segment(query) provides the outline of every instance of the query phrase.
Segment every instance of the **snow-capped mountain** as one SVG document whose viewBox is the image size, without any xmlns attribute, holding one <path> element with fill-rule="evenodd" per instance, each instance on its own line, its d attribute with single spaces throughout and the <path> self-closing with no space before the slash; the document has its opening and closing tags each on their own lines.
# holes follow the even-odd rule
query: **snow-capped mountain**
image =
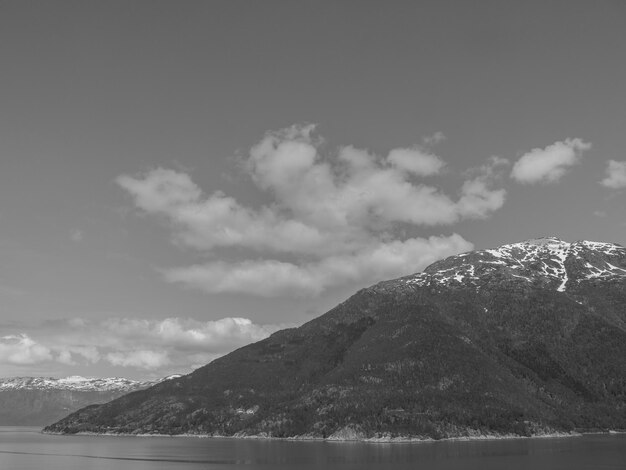
<svg viewBox="0 0 626 470">
<path fill-rule="evenodd" d="M 80 391 L 115 391 L 128 392 L 150 386 L 157 382 L 148 381 L 144 382 L 115 377 L 111 378 L 87 378 L 80 376 L 72 376 L 63 378 L 37 377 L 22 377 L 0 378 L 0 391 L 13 390 L 57 390 Z"/>
<path fill-rule="evenodd" d="M 601 280 L 626 280 L 626 248 L 616 244 L 587 241 L 566 242 L 554 237 L 545 237 L 504 245 L 496 249 L 480 250 L 453 256 L 430 265 L 424 272 L 402 278 L 400 282 L 421 287 L 430 287 L 445 286 L 450 288 L 473 286 L 477 288 L 489 281 L 504 281 L 530 283 L 538 283 L 544 286 L 549 286 L 560 292 L 573 291 L 578 287 L 590 281 Z"/>
<path fill-rule="evenodd" d="M 505 434 L 530 435 L 556 431 L 626 429 L 626 248 L 615 244 L 584 241 L 568 243 L 551 236 L 458 255 L 434 263 L 420 273 L 380 283 L 360 291 L 325 314 L 297 328 L 278 331 L 266 339 L 234 351 L 189 374 L 100 406 L 84 408 L 48 427 L 48 431 L 66 433 L 81 432 L 239 435 L 379 438 L 393 436 L 450 437 Z"/>
<path fill-rule="evenodd" d="M 79 376 L 73 376 L 62 378 L 40 377 L 22 377 L 0 378 L 0 425 L 43 425 L 54 421 L 79 408 L 97 403 L 104 403 L 130 392 L 145 389 L 155 384 L 181 376 L 175 375 L 154 381 L 137 381 L 119 377 L 107 378 L 87 378 Z"/>
</svg>

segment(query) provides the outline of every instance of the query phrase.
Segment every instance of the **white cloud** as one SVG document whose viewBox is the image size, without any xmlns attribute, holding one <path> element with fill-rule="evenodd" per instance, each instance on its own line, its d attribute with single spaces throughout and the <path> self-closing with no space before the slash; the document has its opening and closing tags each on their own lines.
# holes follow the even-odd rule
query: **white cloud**
<svg viewBox="0 0 626 470">
<path fill-rule="evenodd" d="M 521 183 L 529 184 L 538 183 L 551 183 L 559 181 L 569 168 L 580 162 L 583 152 L 591 148 L 591 144 L 576 138 L 557 142 L 542 149 L 536 148 L 520 157 L 513 167 L 511 174 L 512 178 Z"/>
<path fill-rule="evenodd" d="M 268 297 L 287 295 L 315 295 L 320 293 L 326 285 L 309 267 L 300 267 L 292 263 L 273 260 L 264 260 L 256 261 L 249 260 L 237 263 L 217 262 L 187 267 L 164 270 L 165 279 L 170 282 L 179 283 L 211 293 L 245 293 Z"/>
<path fill-rule="evenodd" d="M 217 192 L 203 200 L 201 191 L 191 180 L 188 175 L 160 168 L 150 172 L 142 179 L 137 179 L 126 176 L 118 178 L 118 183 L 135 196 L 137 206 L 149 213 L 166 216 L 173 223 L 176 230 L 176 239 L 179 243 L 199 249 L 207 250 L 221 246 L 244 246 L 260 250 L 308 252 L 319 250 L 329 241 L 317 228 L 296 220 L 286 218 L 268 208 L 256 211 L 243 207 L 234 199 Z"/>
<path fill-rule="evenodd" d="M 411 258 L 403 267 L 382 272 L 394 276 L 413 272 L 423 267 L 423 263 L 414 263 L 418 246 L 422 257 L 427 257 L 432 241 L 420 238 L 403 239 L 399 234 L 412 226 L 431 226 L 452 224 L 464 219 L 486 218 L 503 205 L 506 190 L 493 188 L 494 177 L 485 170 L 462 184 L 456 201 L 436 186 L 424 184 L 416 179 L 440 173 L 446 163 L 441 158 L 419 147 L 394 149 L 385 157 L 349 145 L 329 154 L 320 153 L 321 140 L 313 137 L 314 125 L 299 127 L 295 126 L 268 134 L 251 149 L 242 165 L 254 184 L 272 198 L 272 202 L 255 208 L 245 206 L 218 190 L 206 196 L 187 174 L 159 167 L 140 176 L 119 176 L 117 183 L 132 195 L 137 207 L 171 222 L 175 243 L 204 251 L 216 250 L 222 247 L 240 247 L 256 251 L 260 256 L 237 262 L 226 260 L 175 269 L 162 269 L 167 280 L 214 292 L 245 292 L 260 295 L 316 295 L 328 287 L 348 282 L 368 282 L 381 274 L 381 269 L 355 270 L 368 253 L 383 251 L 391 246 Z M 451 255 L 471 245 L 457 235 L 437 238 L 446 247 L 437 251 L 438 256 Z M 345 268 L 334 267 L 338 259 L 347 264 Z"/>
<path fill-rule="evenodd" d="M 200 195 L 200 190 L 192 182 L 188 175 L 170 170 L 163 170 L 159 169 L 152 172 L 146 180 L 138 180 L 124 175 L 117 178 L 118 183 L 134 195 L 138 206 L 149 212 L 167 211 L 169 208 L 176 207 L 182 204 L 191 203 L 198 199 Z"/>
<path fill-rule="evenodd" d="M 50 349 L 38 343 L 25 334 L 7 335 L 0 338 L 0 362 L 4 363 L 20 365 L 27 365 L 45 362 L 53 359 Z"/>
<path fill-rule="evenodd" d="M 610 160 L 607 162 L 606 173 L 606 177 L 600 183 L 604 186 L 609 188 L 616 189 L 626 188 L 626 161 L 620 161 Z"/>
<path fill-rule="evenodd" d="M 126 367 L 132 367 L 150 370 L 161 368 L 169 364 L 170 361 L 167 352 L 163 351 L 143 350 L 133 350 L 135 351 L 123 352 L 113 352 L 106 355 L 106 358 L 112 365 Z"/>
<path fill-rule="evenodd" d="M 164 370 L 181 372 L 189 369 L 189 365 L 201 362 L 200 358 L 211 360 L 244 345 L 263 339 L 279 329 L 290 325 L 259 325 L 246 318 L 229 317 L 211 321 L 199 321 L 194 319 L 173 317 L 164 319 L 108 318 L 96 321 L 79 318 L 46 322 L 41 326 L 20 334 L 8 335 L 0 338 L 0 364 L 31 366 L 44 363 L 56 363 L 69 366 L 88 367 L 105 364 L 151 371 Z"/>
<path fill-rule="evenodd" d="M 449 237 L 431 237 L 427 239 L 412 239 L 378 244 L 370 249 L 366 249 L 353 254 L 329 256 L 317 261 L 298 265 L 274 260 L 247 261 L 236 263 L 216 262 L 164 271 L 166 279 L 171 282 L 176 282 L 212 293 L 249 293 L 268 297 L 284 295 L 295 296 L 316 296 L 331 286 L 356 282 L 368 284 L 420 271 L 429 264 L 452 253 L 457 253 L 471 250 L 474 246 L 456 234 Z"/>
<path fill-rule="evenodd" d="M 101 326 L 112 335 L 117 335 L 124 345 L 133 344 L 140 344 L 171 348 L 180 351 L 199 351 L 215 353 L 222 353 L 238 346 L 263 339 L 276 330 L 276 327 L 258 325 L 246 318 L 228 317 L 213 321 L 200 322 L 192 319 L 168 318 L 160 320 L 113 318 L 102 321 Z"/>
<path fill-rule="evenodd" d="M 400 170 L 408 172 L 418 176 L 428 176 L 438 174 L 445 165 L 445 162 L 437 156 L 426 152 L 418 148 L 400 148 L 391 150 L 386 160 L 394 167 Z"/>
<path fill-rule="evenodd" d="M 461 192 L 462 196 L 459 201 L 459 206 L 463 208 L 468 215 L 470 214 L 475 218 L 486 218 L 489 214 L 503 205 L 506 193 L 504 189 L 494 191 L 490 190 L 485 182 L 480 179 L 470 181 L 466 181 L 463 185 Z"/>
</svg>

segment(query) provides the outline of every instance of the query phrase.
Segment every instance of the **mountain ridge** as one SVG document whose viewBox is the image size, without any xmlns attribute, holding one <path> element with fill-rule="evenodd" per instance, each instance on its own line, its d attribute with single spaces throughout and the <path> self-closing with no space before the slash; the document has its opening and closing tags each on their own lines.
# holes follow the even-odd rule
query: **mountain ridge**
<svg viewBox="0 0 626 470">
<path fill-rule="evenodd" d="M 379 283 L 362 290 L 323 315 L 299 327 L 277 332 L 266 339 L 239 349 L 183 377 L 130 394 L 106 404 L 85 408 L 46 428 L 47 432 L 89 432 L 226 435 L 308 436 L 323 438 L 352 433 L 365 438 L 396 436 L 443 438 L 487 434 L 531 435 L 587 429 L 626 429 L 626 249 L 620 245 L 585 241 L 568 243 L 551 236 L 457 255 L 433 263 L 421 273 Z"/>
<path fill-rule="evenodd" d="M 176 377 L 173 376 L 151 381 L 138 381 L 119 377 L 99 378 L 87 378 L 79 376 L 71 376 L 63 378 L 43 377 L 14 377 L 0 378 L 0 425 L 44 425 L 54 422 L 71 412 L 86 406 L 98 403 L 105 403 L 133 391 L 144 389 L 168 379 Z"/>
<path fill-rule="evenodd" d="M 90 391 L 109 391 L 116 390 L 128 392 L 141 387 L 145 388 L 159 382 L 161 380 L 149 381 L 138 381 L 119 377 L 97 378 L 88 378 L 80 376 L 70 376 L 62 378 L 21 376 L 19 377 L 12 377 L 0 378 L 0 391 L 9 390 L 51 390 L 55 389 L 59 390 Z"/>
</svg>

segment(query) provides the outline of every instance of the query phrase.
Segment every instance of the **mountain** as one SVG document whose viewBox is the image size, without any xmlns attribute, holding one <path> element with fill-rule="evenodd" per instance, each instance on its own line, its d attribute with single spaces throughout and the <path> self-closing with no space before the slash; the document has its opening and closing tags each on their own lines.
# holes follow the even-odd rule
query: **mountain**
<svg viewBox="0 0 626 470">
<path fill-rule="evenodd" d="M 245 346 L 185 376 L 122 397 L 103 405 L 89 406 L 46 428 L 48 432 L 72 433 L 85 432 L 233 435 L 298 436 L 338 439 L 407 436 L 436 438 L 502 434 L 533 435 L 558 431 L 626 429 L 626 249 L 619 245 L 586 241 L 568 243 L 555 238 L 542 238 L 454 256 L 434 263 L 423 272 L 374 285 L 359 292 L 325 314 L 297 328 L 279 331 L 262 341 Z"/>
<path fill-rule="evenodd" d="M 140 382 L 122 378 L 86 378 L 78 376 L 73 376 L 59 379 L 42 377 L 24 377 L 0 378 L 0 425 L 43 425 L 51 423 L 82 407 L 96 403 L 104 403 L 130 392 L 150 387 L 158 382 Z"/>
</svg>

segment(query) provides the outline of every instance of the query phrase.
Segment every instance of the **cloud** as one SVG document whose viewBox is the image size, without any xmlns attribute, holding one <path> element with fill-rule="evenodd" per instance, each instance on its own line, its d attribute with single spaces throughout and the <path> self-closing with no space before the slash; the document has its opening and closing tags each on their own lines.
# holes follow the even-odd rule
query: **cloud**
<svg viewBox="0 0 626 470">
<path fill-rule="evenodd" d="M 257 325 L 247 318 L 229 317 L 213 321 L 200 322 L 192 319 L 174 318 L 158 320 L 115 318 L 107 319 L 101 323 L 101 327 L 111 334 L 115 334 L 126 344 L 140 344 L 171 348 L 181 351 L 198 351 L 216 353 L 222 353 L 238 346 L 263 339 L 277 329 L 275 327 Z"/>
<path fill-rule="evenodd" d="M 166 280 L 212 292 L 245 292 L 258 295 L 316 295 L 329 287 L 348 282 L 369 282 L 382 274 L 395 276 L 421 269 L 423 263 L 414 260 L 427 258 L 433 242 L 429 239 L 401 236 L 411 227 L 449 225 L 464 219 L 484 219 L 503 206 L 506 190 L 494 188 L 495 177 L 486 171 L 478 172 L 462 184 L 455 199 L 436 187 L 419 180 L 441 173 L 446 164 L 441 158 L 420 147 L 397 148 L 382 156 L 350 146 L 341 147 L 334 152 L 321 152 L 323 140 L 314 136 L 314 125 L 291 127 L 267 134 L 252 148 L 241 164 L 248 177 L 272 202 L 250 208 L 218 190 L 206 195 L 193 181 L 190 175 L 169 169 L 157 168 L 137 176 L 121 175 L 116 182 L 131 195 L 138 208 L 167 222 L 172 229 L 174 243 L 206 252 L 228 247 L 244 248 L 258 254 L 242 261 L 222 260 L 204 264 L 173 269 L 162 269 Z M 366 262 L 367 270 L 356 270 L 370 254 L 391 248 L 410 258 L 401 268 L 381 270 Z M 455 235 L 437 237 L 437 256 L 447 256 L 471 245 Z M 338 259 L 346 263 L 345 269 L 336 267 Z"/>
<path fill-rule="evenodd" d="M 22 365 L 27 365 L 45 362 L 53 359 L 50 349 L 38 343 L 25 334 L 19 334 L 15 335 L 7 335 L 0 338 L 0 362 L 9 364 Z"/>
<path fill-rule="evenodd" d="M 128 352 L 115 352 L 107 354 L 106 359 L 113 365 L 125 367 L 133 367 L 143 369 L 151 370 L 163 367 L 170 362 L 167 352 L 162 351 L 144 350 L 136 350 Z"/>
<path fill-rule="evenodd" d="M 606 178 L 599 182 L 604 186 L 608 188 L 617 189 L 626 188 L 626 161 L 620 161 L 610 160 L 607 162 L 606 173 Z"/>
<path fill-rule="evenodd" d="M 151 371 L 165 370 L 182 372 L 189 369 L 190 364 L 202 364 L 201 358 L 206 359 L 205 363 L 242 346 L 265 338 L 282 327 L 293 325 L 259 325 L 246 318 L 230 317 L 212 321 L 200 321 L 188 318 L 145 319 L 112 317 L 96 321 L 79 318 L 49 321 L 37 328 L 32 328 L 26 333 L 12 334 L 0 338 L 0 363 L 27 366 L 56 363 L 65 365 L 92 367 L 95 363 Z"/>
<path fill-rule="evenodd" d="M 462 195 L 458 203 L 465 213 L 474 218 L 479 219 L 486 218 L 492 212 L 501 207 L 504 203 L 506 193 L 504 189 L 494 190 L 489 189 L 488 184 L 482 177 L 477 179 L 464 182 L 461 192 Z"/>
<path fill-rule="evenodd" d="M 450 254 L 471 250 L 474 246 L 455 233 L 449 237 L 431 237 L 427 239 L 412 239 L 379 244 L 371 249 L 363 250 L 353 254 L 330 256 L 319 261 L 297 265 L 292 263 L 273 260 L 247 261 L 237 263 L 215 262 L 163 271 L 167 280 L 203 290 L 210 293 L 248 293 L 268 297 L 287 295 L 292 296 L 315 296 L 334 285 L 359 282 L 368 284 L 406 274 L 420 271 L 433 262 Z"/>
<path fill-rule="evenodd" d="M 259 250 L 307 252 L 320 250 L 329 241 L 317 228 L 296 220 L 284 218 L 267 207 L 257 212 L 241 206 L 236 200 L 218 192 L 203 200 L 201 190 L 193 183 L 188 175 L 160 168 L 150 172 L 143 178 L 137 179 L 126 176 L 118 178 L 118 183 L 125 189 L 134 195 L 136 205 L 147 212 L 166 217 L 172 222 L 176 231 L 176 241 L 181 244 L 204 250 L 228 246 L 243 246 Z"/>
<path fill-rule="evenodd" d="M 216 262 L 180 268 L 176 268 L 163 271 L 166 280 L 211 293 L 245 293 L 268 297 L 287 295 L 293 295 L 298 296 L 319 294 L 327 284 L 319 278 L 318 273 L 308 267 L 300 267 L 292 263 L 273 260 L 266 260 L 254 261 L 249 260 L 237 263 Z"/>
<path fill-rule="evenodd" d="M 408 172 L 418 176 L 431 176 L 439 173 L 445 165 L 444 161 L 436 155 L 430 154 L 418 148 L 399 148 L 391 151 L 387 156 L 387 160 L 391 165 L 399 170 Z"/>
<path fill-rule="evenodd" d="M 74 365 L 80 362 L 82 362 L 94 364 L 100 361 L 101 355 L 97 347 L 90 345 L 88 346 L 84 345 L 84 338 L 82 339 L 78 339 L 78 345 L 72 343 L 66 344 L 56 344 L 53 348 L 58 351 L 57 361 L 62 363 Z"/>
<path fill-rule="evenodd" d="M 72 358 L 71 352 L 67 350 L 63 350 L 61 351 L 60 351 L 57 357 L 57 361 L 63 364 L 70 365 L 76 365 L 76 363 Z"/>
<path fill-rule="evenodd" d="M 591 144 L 576 138 L 557 142 L 542 149 L 536 148 L 525 154 L 515 163 L 511 172 L 511 177 L 517 181 L 524 184 L 545 183 L 553 183 L 559 181 L 569 168 L 579 163 L 583 152 L 591 148 Z"/>
</svg>

